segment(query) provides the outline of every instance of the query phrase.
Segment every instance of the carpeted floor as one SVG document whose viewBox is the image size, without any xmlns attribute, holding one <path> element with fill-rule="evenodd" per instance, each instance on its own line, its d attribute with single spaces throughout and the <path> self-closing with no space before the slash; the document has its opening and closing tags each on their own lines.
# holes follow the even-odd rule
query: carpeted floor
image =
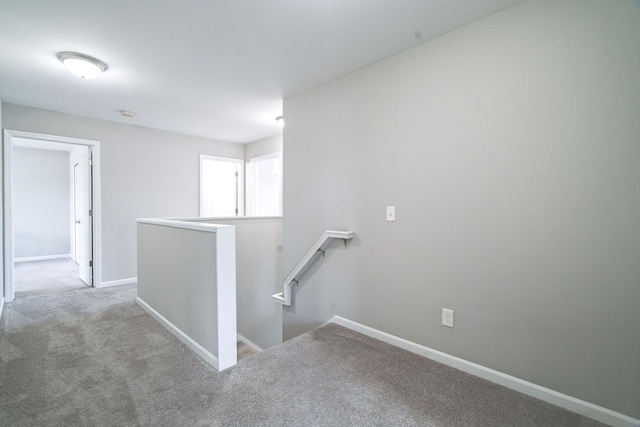
<svg viewBox="0 0 640 427">
<path fill-rule="evenodd" d="M 79 266 L 70 258 L 61 258 L 49 260 L 20 262 L 14 263 L 14 290 L 17 297 L 29 295 L 33 295 L 62 292 L 69 290 L 86 288 L 88 286 L 79 279 Z"/>
<path fill-rule="evenodd" d="M 101 290 L 85 289 L 50 295 L 26 297 L 6 305 L 0 324 L 0 425 L 23 426 L 349 426 L 595 426 L 599 423 L 335 325 L 328 325 L 240 361 L 237 366 L 220 373 L 201 360 L 134 303 L 135 286 L 120 286 Z"/>
</svg>

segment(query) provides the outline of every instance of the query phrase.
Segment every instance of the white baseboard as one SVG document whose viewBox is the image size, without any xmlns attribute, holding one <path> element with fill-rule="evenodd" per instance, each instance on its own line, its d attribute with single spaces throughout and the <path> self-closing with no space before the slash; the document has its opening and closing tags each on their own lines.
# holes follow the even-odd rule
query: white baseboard
<svg viewBox="0 0 640 427">
<path fill-rule="evenodd" d="M 254 350 L 258 352 L 260 352 L 264 350 L 246 338 L 239 334 L 237 334 L 237 339 L 245 344 Z"/>
<path fill-rule="evenodd" d="M 177 327 L 155 310 L 138 297 L 136 299 L 136 303 L 153 317 L 188 347 L 208 363 L 212 365 L 217 370 L 219 370 L 219 363 L 218 358 L 192 339 Z"/>
<path fill-rule="evenodd" d="M 100 284 L 98 287 L 101 288 L 113 286 L 124 285 L 133 283 L 137 283 L 137 277 L 133 277 L 133 278 L 122 279 L 118 280 L 102 282 Z"/>
<path fill-rule="evenodd" d="M 40 261 L 51 260 L 56 259 L 67 258 L 71 258 L 71 254 L 59 254 L 57 255 L 38 256 L 32 257 L 26 257 L 14 258 L 15 263 L 19 262 Z"/>
<path fill-rule="evenodd" d="M 395 336 L 335 315 L 328 323 L 334 323 L 411 352 L 455 368 L 549 403 L 579 414 L 616 427 L 640 427 L 640 420 L 619 413 L 529 382 L 477 364 Z"/>
<path fill-rule="evenodd" d="M 4 306 L 4 302 L 5 302 L 4 296 L 0 296 L 0 319 L 1 319 Z"/>
</svg>

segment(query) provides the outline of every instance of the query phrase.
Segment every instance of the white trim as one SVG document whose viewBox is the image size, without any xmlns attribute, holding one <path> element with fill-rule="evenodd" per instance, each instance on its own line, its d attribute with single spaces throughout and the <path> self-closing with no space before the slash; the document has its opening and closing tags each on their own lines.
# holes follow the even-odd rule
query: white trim
<svg viewBox="0 0 640 427">
<path fill-rule="evenodd" d="M 75 219 L 76 187 L 75 182 L 76 178 L 75 174 L 74 151 L 72 148 L 68 153 L 69 154 L 68 158 L 69 186 L 70 193 L 69 202 L 69 244 L 71 257 L 73 261 L 77 261 L 76 252 L 76 226 Z"/>
<path fill-rule="evenodd" d="M 236 254 L 235 227 L 228 225 L 218 225 L 216 232 L 216 250 L 215 254 L 217 303 L 217 332 L 219 371 L 237 365 L 237 326 L 236 277 Z"/>
<path fill-rule="evenodd" d="M 4 197 L 3 195 L 4 223 L 4 239 L 3 243 L 4 255 L 4 285 L 3 296 L 8 303 L 14 300 L 13 273 L 14 256 L 12 207 L 9 206 L 12 195 L 12 164 L 11 160 L 12 154 L 12 134 L 7 130 L 4 131 L 3 153 L 4 157 L 3 161 Z"/>
<path fill-rule="evenodd" d="M 224 221 L 237 220 L 277 220 L 277 219 L 281 220 L 284 218 L 281 216 L 243 216 L 241 217 L 197 217 L 175 218 L 162 218 L 165 219 L 178 220 L 182 221 L 199 222 Z"/>
<path fill-rule="evenodd" d="M 640 420 L 632 418 L 623 414 L 605 408 L 506 374 L 442 352 L 430 348 L 381 331 L 339 316 L 334 316 L 326 323 L 334 323 L 416 354 L 455 368 L 478 377 L 482 378 L 565 409 L 610 425 L 614 427 L 635 427 L 640 426 Z"/>
<path fill-rule="evenodd" d="M 0 319 L 1 319 L 3 311 L 4 305 L 4 296 L 0 295 Z"/>
<path fill-rule="evenodd" d="M 201 224 L 194 221 L 188 221 L 164 219 L 146 218 L 138 218 L 136 221 L 139 223 L 162 226 L 168 227 L 179 228 L 202 231 L 216 233 L 219 228 L 229 227 L 233 227 L 232 225 L 216 224 L 203 223 Z"/>
<path fill-rule="evenodd" d="M 124 285 L 135 283 L 137 283 L 137 277 L 132 277 L 134 278 L 129 278 L 117 280 L 102 282 L 100 284 L 100 288 Z"/>
<path fill-rule="evenodd" d="M 258 346 L 254 343 L 243 336 L 239 334 L 237 334 L 237 340 L 243 343 L 254 350 L 258 352 L 262 352 L 264 350 Z"/>
<path fill-rule="evenodd" d="M 41 261 L 57 259 L 68 258 L 72 258 L 72 254 L 60 254 L 56 255 L 37 256 L 33 257 L 26 257 L 14 258 L 14 263 L 22 262 Z"/>
<path fill-rule="evenodd" d="M 4 254 L 4 286 L 3 295 L 6 302 L 12 302 L 14 298 L 13 267 L 14 259 L 14 245 L 12 207 L 12 156 L 13 138 L 19 138 L 54 143 L 88 146 L 92 152 L 93 174 L 92 186 L 93 210 L 92 248 L 93 252 L 93 286 L 98 288 L 101 282 L 101 189 L 100 177 L 101 173 L 100 141 L 29 132 L 5 129 L 4 133 L 3 162 L 4 194 L 3 198 L 4 206 L 4 238 L 3 242 Z"/>
<path fill-rule="evenodd" d="M 160 314 L 137 296 L 136 303 L 153 317 L 188 347 L 207 362 L 213 366 L 218 371 L 218 358 L 196 342 Z"/>
</svg>

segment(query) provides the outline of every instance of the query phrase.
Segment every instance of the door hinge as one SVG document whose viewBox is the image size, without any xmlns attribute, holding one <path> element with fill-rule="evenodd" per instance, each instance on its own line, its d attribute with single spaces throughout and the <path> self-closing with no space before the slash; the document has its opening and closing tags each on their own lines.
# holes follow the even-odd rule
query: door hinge
<svg viewBox="0 0 640 427">
<path fill-rule="evenodd" d="M 235 210 L 236 217 L 237 216 L 238 216 L 239 211 L 237 207 Z"/>
<path fill-rule="evenodd" d="M 93 267 L 93 262 L 91 259 L 89 262 L 89 267 Z"/>
<path fill-rule="evenodd" d="M 88 215 L 91 216 L 93 215 L 93 211 L 94 210 L 90 209 Z"/>
<path fill-rule="evenodd" d="M 90 157 L 88 160 L 88 165 L 91 166 L 92 166 L 92 160 Z"/>
</svg>

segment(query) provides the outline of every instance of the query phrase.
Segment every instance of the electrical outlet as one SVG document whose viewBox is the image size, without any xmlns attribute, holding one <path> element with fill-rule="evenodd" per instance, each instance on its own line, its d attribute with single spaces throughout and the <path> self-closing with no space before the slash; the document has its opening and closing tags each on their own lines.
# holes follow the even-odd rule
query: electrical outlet
<svg viewBox="0 0 640 427">
<path fill-rule="evenodd" d="M 450 309 L 443 308 L 442 311 L 442 325 L 448 327 L 453 328 L 454 326 L 454 311 Z"/>
</svg>

